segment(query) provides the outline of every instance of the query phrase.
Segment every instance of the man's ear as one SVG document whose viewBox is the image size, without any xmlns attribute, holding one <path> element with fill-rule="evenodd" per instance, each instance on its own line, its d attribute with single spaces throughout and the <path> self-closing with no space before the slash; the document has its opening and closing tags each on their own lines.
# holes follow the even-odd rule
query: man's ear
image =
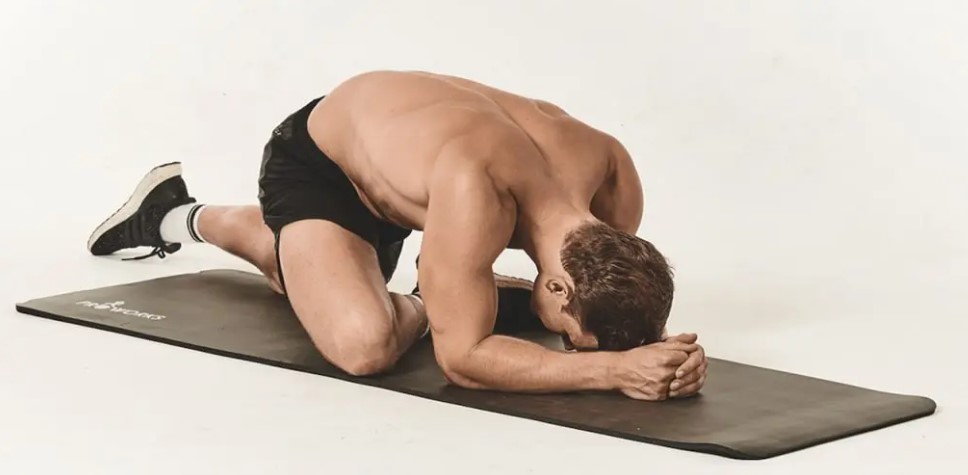
<svg viewBox="0 0 968 475">
<path fill-rule="evenodd" d="M 553 278 L 546 281 L 545 287 L 547 291 L 556 296 L 564 299 L 570 302 L 571 296 L 571 291 L 564 281 L 556 278 Z"/>
</svg>

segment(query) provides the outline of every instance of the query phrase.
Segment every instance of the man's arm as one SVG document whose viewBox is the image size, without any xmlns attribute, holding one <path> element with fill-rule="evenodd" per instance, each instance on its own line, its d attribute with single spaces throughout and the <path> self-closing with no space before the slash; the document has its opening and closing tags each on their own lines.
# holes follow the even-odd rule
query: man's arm
<svg viewBox="0 0 968 475">
<path fill-rule="evenodd" d="M 496 317 L 496 291 L 492 264 L 510 240 L 516 221 L 516 205 L 507 191 L 498 189 L 481 165 L 438 163 L 437 178 L 432 179 L 429 208 L 425 223 L 419 274 L 420 286 L 430 321 L 437 359 L 449 381 L 465 387 L 526 392 L 550 392 L 580 390 L 608 390 L 620 387 L 618 370 L 621 353 L 567 353 L 547 349 L 537 344 L 505 336 L 491 335 Z"/>
</svg>

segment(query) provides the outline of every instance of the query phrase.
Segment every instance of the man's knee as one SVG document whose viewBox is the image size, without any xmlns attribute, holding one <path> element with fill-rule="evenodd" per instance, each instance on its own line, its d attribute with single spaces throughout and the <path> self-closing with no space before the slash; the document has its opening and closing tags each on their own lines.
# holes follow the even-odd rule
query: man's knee
<svg viewBox="0 0 968 475">
<path fill-rule="evenodd" d="M 363 315 L 348 314 L 341 316 L 342 321 L 333 330 L 332 334 L 327 337 L 330 348 L 319 348 L 335 366 L 354 376 L 369 376 L 389 370 L 396 362 L 395 340 L 389 318 L 374 318 L 373 314 Z"/>
</svg>

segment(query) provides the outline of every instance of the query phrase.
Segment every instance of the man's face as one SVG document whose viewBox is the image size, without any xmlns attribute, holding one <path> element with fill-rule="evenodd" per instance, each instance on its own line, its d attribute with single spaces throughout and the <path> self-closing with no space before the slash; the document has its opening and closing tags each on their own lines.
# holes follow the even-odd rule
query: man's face
<svg viewBox="0 0 968 475">
<path fill-rule="evenodd" d="M 592 333 L 585 330 L 583 330 L 579 337 L 573 340 L 571 335 L 566 332 L 560 334 L 562 339 L 563 344 L 566 350 L 573 351 L 594 351 L 598 349 L 598 344 L 597 339 Z"/>
<path fill-rule="evenodd" d="M 594 335 L 583 328 L 576 317 L 569 314 L 564 310 L 568 302 L 563 300 L 559 294 L 549 291 L 546 287 L 536 285 L 532 297 L 531 305 L 532 309 L 539 317 L 546 328 L 551 332 L 561 335 L 564 346 L 568 350 L 588 351 L 597 349 L 598 343 Z"/>
<path fill-rule="evenodd" d="M 566 333 L 562 333 L 564 334 L 560 334 L 563 346 L 566 351 L 592 351 L 597 350 L 597 346 L 593 346 L 581 347 L 577 346 L 572 342 L 570 336 Z"/>
</svg>

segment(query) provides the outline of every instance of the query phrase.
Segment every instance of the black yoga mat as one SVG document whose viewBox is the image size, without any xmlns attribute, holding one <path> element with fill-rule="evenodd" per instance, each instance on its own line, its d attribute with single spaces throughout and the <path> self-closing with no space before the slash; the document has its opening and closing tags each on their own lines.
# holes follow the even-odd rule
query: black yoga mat
<svg viewBox="0 0 968 475">
<path fill-rule="evenodd" d="M 595 392 L 552 395 L 530 395 L 468 390 L 448 385 L 435 364 L 430 341 L 423 341 L 410 351 L 391 373 L 375 378 L 354 378 L 329 365 L 315 349 L 284 298 L 270 292 L 261 276 L 243 272 L 218 270 L 176 276 L 37 299 L 16 306 L 20 312 L 246 360 L 323 375 L 440 401 L 658 445 L 743 459 L 766 458 L 932 414 L 936 406 L 932 400 L 922 397 L 897 395 L 711 358 L 706 386 L 698 397 L 657 403 L 634 401 L 616 393 Z M 548 346 L 561 344 L 557 336 L 541 335 L 532 339 Z"/>
</svg>

